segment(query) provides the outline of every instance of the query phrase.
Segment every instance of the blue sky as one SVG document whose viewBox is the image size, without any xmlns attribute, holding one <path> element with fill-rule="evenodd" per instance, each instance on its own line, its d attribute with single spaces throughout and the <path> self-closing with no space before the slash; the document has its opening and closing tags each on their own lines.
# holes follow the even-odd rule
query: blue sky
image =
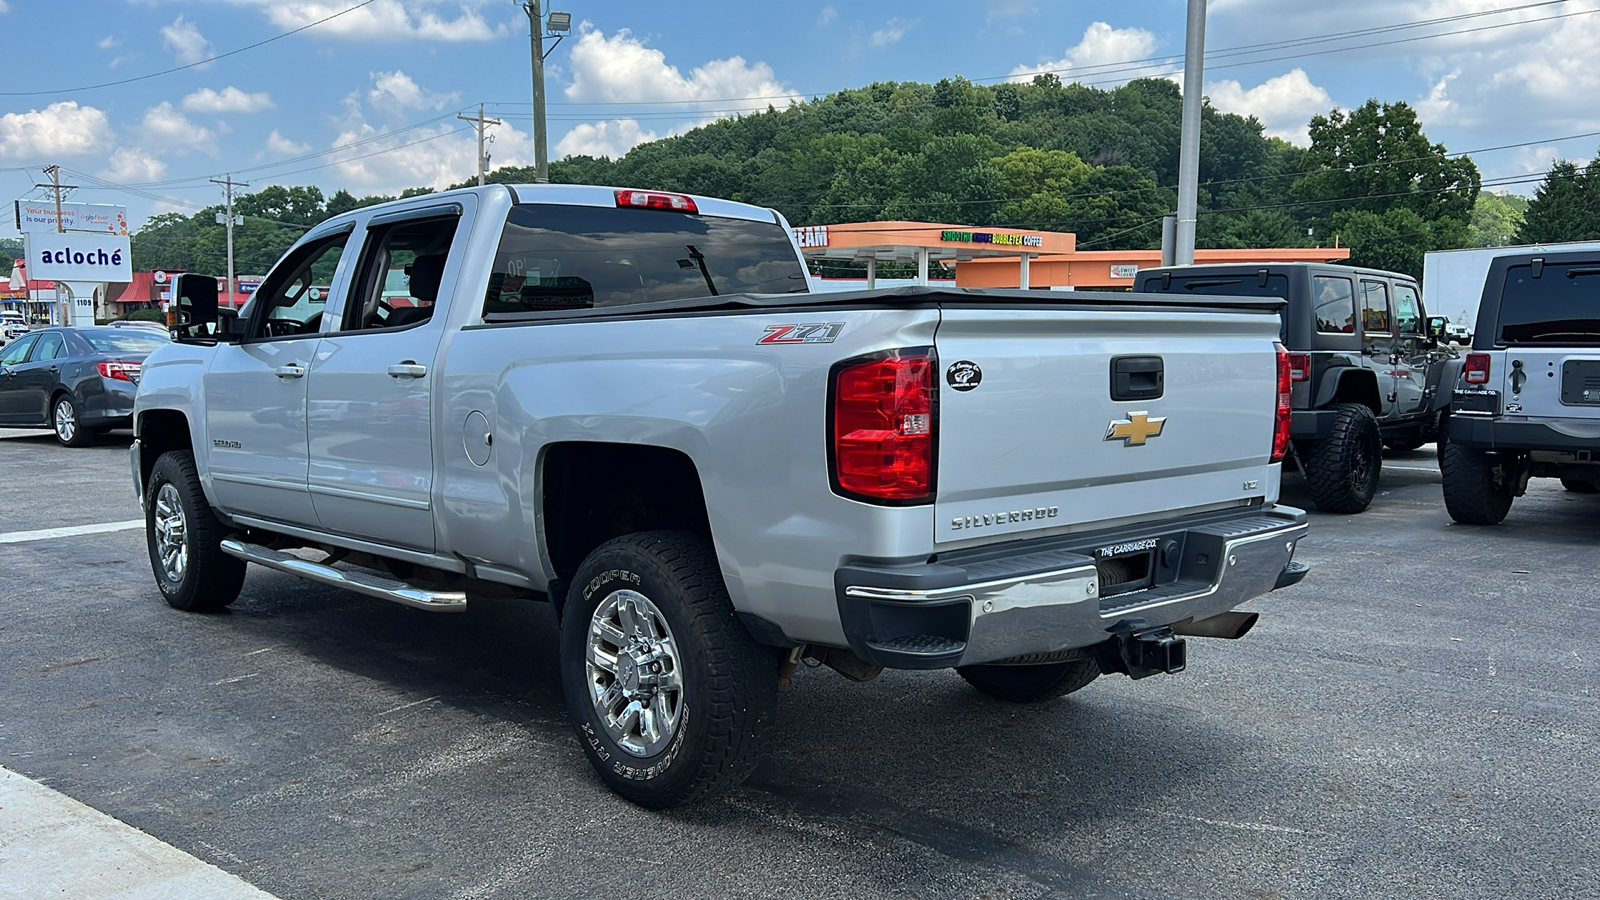
<svg viewBox="0 0 1600 900">
<path fill-rule="evenodd" d="M 189 212 L 220 200 L 222 190 L 207 180 L 230 172 L 250 185 L 307 184 L 363 195 L 464 180 L 475 169 L 472 127 L 454 117 L 479 105 L 504 123 L 491 129 L 493 165 L 532 163 L 528 20 L 514 0 L 367 0 L 297 0 L 0 0 L 0 32 L 6 36 L 7 74 L 0 89 L 0 188 L 9 200 L 37 197 L 42 165 L 60 163 L 80 202 L 124 203 L 135 227 L 154 212 Z M 1185 0 L 1129 0 L 1114 4 L 1035 0 L 779 3 L 556 0 L 552 7 L 572 12 L 576 31 L 551 53 L 547 67 L 551 157 L 577 152 L 616 156 L 640 141 L 671 135 L 716 117 L 883 80 L 933 81 L 952 75 L 989 83 L 1043 69 L 1104 87 L 1140 75 L 1166 75 L 1181 69 Z M 1260 117 L 1269 132 L 1302 144 L 1310 115 L 1374 98 L 1416 104 L 1430 137 L 1454 151 L 1527 144 L 1473 155 L 1488 179 L 1508 179 L 1505 189 L 1529 193 L 1535 184 L 1514 178 L 1544 171 L 1555 156 L 1589 160 L 1600 146 L 1600 70 L 1591 59 L 1600 42 L 1600 0 L 1357 0 L 1317 5 L 1287 0 L 1211 0 L 1205 91 L 1219 108 Z M 16 233 L 8 213 L 0 235 Z"/>
</svg>

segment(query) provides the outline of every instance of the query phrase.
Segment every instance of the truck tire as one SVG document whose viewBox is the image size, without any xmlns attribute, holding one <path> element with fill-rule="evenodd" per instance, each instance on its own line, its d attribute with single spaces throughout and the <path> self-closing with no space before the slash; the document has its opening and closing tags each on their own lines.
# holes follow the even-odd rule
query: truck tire
<svg viewBox="0 0 1600 900">
<path fill-rule="evenodd" d="M 1098 663 L 1092 658 L 1056 663 L 1029 665 L 974 665 L 957 667 L 956 671 L 965 681 L 980 692 L 993 698 L 1014 703 L 1032 703 L 1064 696 L 1085 687 L 1101 674 Z"/>
<path fill-rule="evenodd" d="M 601 779 L 616 793 L 644 807 L 659 809 L 681 805 L 737 786 L 749 776 L 764 755 L 767 734 L 775 719 L 778 653 L 755 642 L 735 615 L 710 538 L 684 532 L 654 530 L 616 538 L 593 550 L 574 575 L 563 612 L 560 640 L 560 664 L 565 698 L 582 747 Z"/>
<path fill-rule="evenodd" d="M 1506 517 L 1513 502 L 1515 486 L 1502 465 L 1489 457 L 1484 451 L 1452 442 L 1446 447 L 1441 460 L 1443 491 L 1448 512 L 1453 520 L 1461 524 L 1492 525 L 1500 523 Z"/>
<path fill-rule="evenodd" d="M 1565 478 L 1561 478 L 1561 483 L 1566 490 L 1570 492 L 1582 494 L 1591 494 L 1600 493 L 1600 485 L 1590 481 Z"/>
<path fill-rule="evenodd" d="M 241 592 L 247 563 L 224 553 L 219 546 L 228 529 L 211 509 L 202 489 L 190 451 L 173 451 L 162 454 L 154 464 L 145 497 L 145 520 L 148 551 L 155 579 L 167 602 L 176 609 L 193 612 L 217 611 L 233 603 Z"/>
<path fill-rule="evenodd" d="M 1314 503 L 1323 511 L 1342 514 L 1360 513 L 1368 507 L 1375 495 L 1381 472 L 1382 442 L 1377 422 L 1370 408 L 1361 404 L 1338 404 L 1333 429 L 1327 438 L 1310 445 L 1302 456 L 1306 469 L 1305 474 Z"/>
</svg>

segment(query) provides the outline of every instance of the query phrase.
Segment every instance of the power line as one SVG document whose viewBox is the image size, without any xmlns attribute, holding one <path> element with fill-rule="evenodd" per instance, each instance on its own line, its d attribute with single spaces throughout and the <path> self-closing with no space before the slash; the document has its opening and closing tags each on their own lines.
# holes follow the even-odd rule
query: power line
<svg viewBox="0 0 1600 900">
<path fill-rule="evenodd" d="M 251 50 L 307 30 L 371 4 L 377 0 L 363 0 L 355 5 L 316 21 L 292 30 L 237 49 L 218 54 L 190 63 L 155 72 L 120 80 L 71 88 L 31 91 L 0 91 L 0 96 L 20 97 L 83 92 L 134 83 L 201 66 Z"/>
</svg>

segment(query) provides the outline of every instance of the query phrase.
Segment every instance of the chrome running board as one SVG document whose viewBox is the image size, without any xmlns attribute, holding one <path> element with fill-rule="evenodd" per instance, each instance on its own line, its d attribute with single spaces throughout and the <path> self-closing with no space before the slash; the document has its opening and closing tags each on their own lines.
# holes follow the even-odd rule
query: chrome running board
<svg viewBox="0 0 1600 900">
<path fill-rule="evenodd" d="M 403 582 L 363 572 L 343 570 L 228 537 L 221 542 L 223 552 L 240 559 L 313 581 L 400 603 L 411 607 L 438 612 L 459 612 L 466 610 L 467 600 L 465 591 L 432 591 L 414 587 Z"/>
</svg>

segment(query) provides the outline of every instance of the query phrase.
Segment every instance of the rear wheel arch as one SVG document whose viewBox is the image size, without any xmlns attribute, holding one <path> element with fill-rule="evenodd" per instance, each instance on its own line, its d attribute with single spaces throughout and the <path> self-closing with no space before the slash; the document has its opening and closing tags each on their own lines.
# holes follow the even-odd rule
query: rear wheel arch
<svg viewBox="0 0 1600 900">
<path fill-rule="evenodd" d="M 1332 382 L 1331 387 L 1325 384 L 1315 405 L 1319 408 L 1332 408 L 1341 404 L 1352 403 L 1363 405 L 1371 409 L 1375 417 L 1381 418 L 1383 413 L 1380 393 L 1376 374 L 1366 368 L 1351 366 L 1330 370 L 1328 376 Z"/>
<path fill-rule="evenodd" d="M 711 530 L 700 474 L 692 459 L 683 451 L 662 446 L 601 442 L 572 441 L 553 443 L 542 449 L 539 462 L 539 543 L 548 566 L 559 581 L 567 584 L 591 552 L 613 538 L 644 531 L 670 530 L 710 536 Z M 557 590 L 551 596 L 559 611 L 564 599 Z"/>
</svg>

